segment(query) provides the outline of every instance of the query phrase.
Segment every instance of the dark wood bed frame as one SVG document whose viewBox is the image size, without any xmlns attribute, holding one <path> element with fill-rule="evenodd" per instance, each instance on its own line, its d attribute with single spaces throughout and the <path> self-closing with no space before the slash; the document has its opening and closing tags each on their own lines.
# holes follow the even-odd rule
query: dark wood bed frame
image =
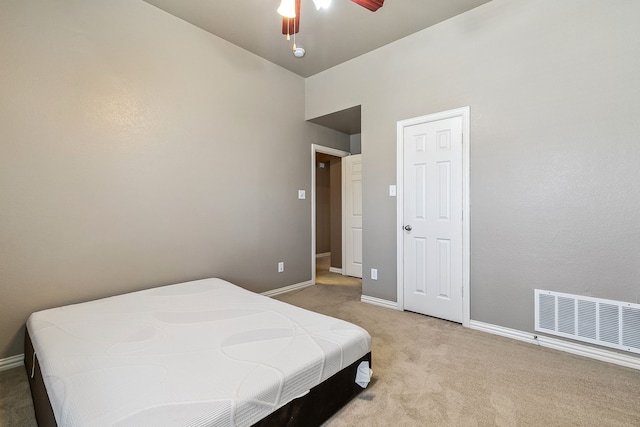
<svg viewBox="0 0 640 427">
<path fill-rule="evenodd" d="M 371 367 L 371 351 L 359 360 L 350 365 L 310 390 L 305 396 L 295 399 L 253 425 L 253 427 L 268 427 L 277 426 L 296 427 L 319 426 L 328 419 L 364 389 L 355 383 L 357 368 L 362 361 L 368 361 Z M 35 412 L 37 422 L 39 427 L 57 427 L 53 411 L 44 383 L 37 358 L 34 354 L 34 350 L 29 334 L 25 331 L 25 366 L 27 370 Z"/>
</svg>

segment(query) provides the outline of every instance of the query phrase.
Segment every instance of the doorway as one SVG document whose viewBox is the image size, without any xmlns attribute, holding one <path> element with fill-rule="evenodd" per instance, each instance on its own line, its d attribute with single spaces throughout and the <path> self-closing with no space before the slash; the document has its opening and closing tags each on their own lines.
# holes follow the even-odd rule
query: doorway
<svg viewBox="0 0 640 427">
<path fill-rule="evenodd" d="M 315 169 L 316 179 L 315 193 L 316 219 L 316 279 L 319 283 L 321 274 L 324 278 L 329 273 L 342 274 L 342 229 L 342 163 L 347 157 L 342 158 L 323 153 L 316 153 L 316 165 Z"/>
<path fill-rule="evenodd" d="M 323 285 L 360 286 L 362 265 L 362 207 L 361 190 L 362 186 L 361 169 L 361 155 L 351 155 L 344 157 L 338 157 L 323 153 L 316 153 L 315 175 L 316 179 L 315 191 L 316 233 L 315 283 Z"/>
<path fill-rule="evenodd" d="M 398 308 L 408 310 L 468 325 L 469 321 L 469 155 L 469 107 L 443 112 L 398 122 L 397 158 L 398 212 L 398 233 L 397 242 L 398 264 Z"/>
<path fill-rule="evenodd" d="M 341 176 L 342 158 L 351 155 L 347 152 L 319 145 L 312 143 L 311 156 L 311 167 L 312 183 L 311 187 L 312 213 L 312 281 L 315 285 L 317 281 L 317 261 L 322 268 L 327 264 L 327 273 L 340 276 L 342 272 L 342 237 L 343 233 L 341 225 L 338 229 L 331 230 L 331 216 L 336 214 L 336 209 L 331 213 L 331 168 L 341 173 L 333 175 Z M 338 214 L 341 223 L 342 209 L 342 203 L 341 194 L 339 195 L 340 200 Z M 340 261 L 332 263 L 330 258 L 335 258 Z M 331 265 L 340 265 L 339 269 L 335 267 L 331 269 Z M 337 202 L 334 195 L 334 208 Z M 337 185 L 341 186 L 341 182 Z"/>
</svg>

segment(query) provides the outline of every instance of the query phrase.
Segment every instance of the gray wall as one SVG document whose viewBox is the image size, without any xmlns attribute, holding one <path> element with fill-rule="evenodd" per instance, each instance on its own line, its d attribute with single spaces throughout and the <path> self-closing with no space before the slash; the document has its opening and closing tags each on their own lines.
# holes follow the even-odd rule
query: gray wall
<svg viewBox="0 0 640 427">
<path fill-rule="evenodd" d="M 362 153 L 361 142 L 361 133 L 357 134 L 350 135 L 350 153 L 355 155 L 356 154 L 360 154 Z"/>
<path fill-rule="evenodd" d="M 321 254 L 331 252 L 331 224 L 330 197 L 331 193 L 330 180 L 330 165 L 329 158 L 321 153 L 316 153 L 316 169 L 315 167 L 316 178 L 316 254 Z M 318 167 L 318 163 L 323 163 L 325 167 Z"/>
<path fill-rule="evenodd" d="M 387 186 L 396 181 L 396 123 L 400 120 L 464 106 L 471 106 L 471 319 L 525 331 L 533 331 L 533 288 L 539 288 L 640 303 L 640 142 L 640 33 L 638 1 L 568 0 L 495 0 L 469 12 L 316 75 L 306 80 L 306 118 L 317 117 L 354 105 L 362 104 L 363 176 L 364 271 L 377 267 L 379 280 L 371 281 L 365 273 L 363 294 L 388 300 L 396 301 L 396 199 L 387 196 Z"/>
<path fill-rule="evenodd" d="M 31 311 L 185 280 L 217 276 L 259 292 L 311 280 L 311 200 L 297 200 L 297 189 L 311 190 L 310 143 L 348 150 L 349 137 L 304 121 L 304 79 L 138 0 L 30 1 L 9 0 L 0 2 L 0 314 L 0 358 L 22 353 L 22 326 Z M 277 261 L 285 261 L 286 272 L 277 274 Z"/>
</svg>

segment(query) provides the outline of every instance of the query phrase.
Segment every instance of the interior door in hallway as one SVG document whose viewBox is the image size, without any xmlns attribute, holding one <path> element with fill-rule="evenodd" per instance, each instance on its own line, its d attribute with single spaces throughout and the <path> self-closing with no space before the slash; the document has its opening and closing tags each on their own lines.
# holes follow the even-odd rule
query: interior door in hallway
<svg viewBox="0 0 640 427">
<path fill-rule="evenodd" d="M 343 274 L 350 276 L 362 278 L 362 164 L 361 155 L 353 155 L 343 158 L 343 177 L 345 185 L 344 192 L 344 211 L 345 242 L 343 266 Z"/>
<path fill-rule="evenodd" d="M 446 119 L 416 124 L 405 128 L 403 139 L 403 222 L 404 228 L 403 245 L 404 309 L 461 323 L 463 318 L 462 292 L 463 284 L 463 212 L 462 117 L 454 117 Z"/>
</svg>

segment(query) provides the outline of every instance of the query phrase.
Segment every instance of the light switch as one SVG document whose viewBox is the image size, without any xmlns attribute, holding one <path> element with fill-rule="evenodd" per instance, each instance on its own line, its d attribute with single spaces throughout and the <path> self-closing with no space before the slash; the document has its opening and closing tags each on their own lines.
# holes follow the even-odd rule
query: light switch
<svg viewBox="0 0 640 427">
<path fill-rule="evenodd" d="M 377 269 L 373 268 L 371 270 L 371 279 L 373 280 L 377 280 Z"/>
<path fill-rule="evenodd" d="M 396 196 L 396 185 L 389 185 L 389 196 L 394 197 Z"/>
<path fill-rule="evenodd" d="M 305 190 L 298 190 L 298 199 L 302 200 L 306 198 L 306 194 Z"/>
</svg>

